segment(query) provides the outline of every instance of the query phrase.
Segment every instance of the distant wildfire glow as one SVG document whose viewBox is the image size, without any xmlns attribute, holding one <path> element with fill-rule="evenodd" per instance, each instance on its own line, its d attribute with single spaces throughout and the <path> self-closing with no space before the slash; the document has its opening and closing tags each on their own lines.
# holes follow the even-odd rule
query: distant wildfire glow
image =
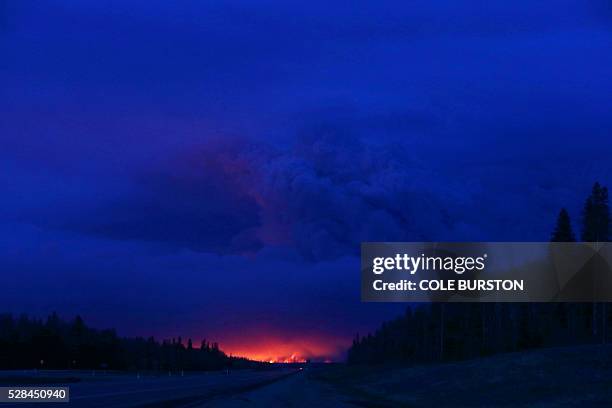
<svg viewBox="0 0 612 408">
<path fill-rule="evenodd" d="M 228 354 L 235 356 L 245 357 L 253 360 L 272 363 L 296 363 L 305 362 L 308 360 L 326 362 L 341 359 L 341 353 L 349 346 L 344 339 L 315 338 L 311 337 L 304 339 L 283 339 L 279 337 L 273 337 L 263 336 L 259 338 L 252 338 L 246 335 L 244 340 L 240 339 L 228 339 L 221 343 L 221 348 Z"/>
</svg>

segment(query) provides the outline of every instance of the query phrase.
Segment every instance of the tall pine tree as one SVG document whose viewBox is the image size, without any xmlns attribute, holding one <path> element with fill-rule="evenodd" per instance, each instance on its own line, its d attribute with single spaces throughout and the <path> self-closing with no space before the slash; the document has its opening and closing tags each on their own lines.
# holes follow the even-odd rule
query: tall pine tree
<svg viewBox="0 0 612 408">
<path fill-rule="evenodd" d="M 610 215 L 608 193 L 607 187 L 602 187 L 599 183 L 595 183 L 590 194 L 585 203 L 582 216 L 582 240 L 586 242 L 605 242 L 609 241 L 610 231 Z"/>
<path fill-rule="evenodd" d="M 551 238 L 551 242 L 575 242 L 575 236 L 572 229 L 570 217 L 566 209 L 562 208 L 558 216 L 556 226 Z"/>
<path fill-rule="evenodd" d="M 609 241 L 610 229 L 610 215 L 608 195 L 608 189 L 596 182 L 593 187 L 591 193 L 585 203 L 582 216 L 582 240 L 586 242 L 605 242 Z M 598 336 L 599 323 L 597 323 L 599 313 L 601 316 L 602 342 L 606 342 L 607 316 L 607 303 L 601 303 L 593 302 L 591 316 L 592 320 L 591 324 L 593 337 Z M 601 309 L 600 313 L 597 309 Z"/>
</svg>

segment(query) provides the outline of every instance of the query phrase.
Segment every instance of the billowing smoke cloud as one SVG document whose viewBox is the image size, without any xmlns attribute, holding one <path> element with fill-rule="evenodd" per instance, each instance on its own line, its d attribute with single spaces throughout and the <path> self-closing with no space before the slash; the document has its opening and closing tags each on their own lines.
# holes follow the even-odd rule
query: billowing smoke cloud
<svg viewBox="0 0 612 408">
<path fill-rule="evenodd" d="M 358 253 L 360 241 L 401 241 L 439 239 L 466 239 L 466 225 L 474 224 L 472 207 L 476 202 L 481 186 L 445 176 L 431 160 L 423 160 L 418 150 L 410 150 L 406 144 L 381 144 L 367 143 L 357 136 L 332 128 L 324 128 L 304 135 L 290 147 L 282 148 L 237 139 L 208 144 L 203 148 L 181 156 L 156 171 L 140 176 L 129 193 L 96 209 L 87 209 L 64 223 L 62 227 L 114 239 L 160 242 L 172 246 L 213 253 L 253 253 L 265 246 L 293 246 L 301 256 L 310 260 L 320 260 Z"/>
<path fill-rule="evenodd" d="M 445 216 L 442 203 L 429 173 L 414 155 L 398 146 L 390 145 L 377 146 L 367 145 L 355 136 L 345 135 L 333 129 L 328 129 L 314 135 L 305 136 L 288 152 L 267 163 L 263 168 L 261 185 L 269 204 L 261 209 L 267 219 L 273 219 L 303 256 L 310 259 L 322 259 L 358 252 L 360 242 L 370 240 L 406 240 L 423 239 L 426 234 L 449 226 L 443 225 Z M 419 217 L 426 218 L 430 223 L 425 231 L 419 221 Z"/>
<path fill-rule="evenodd" d="M 475 147 L 425 143 L 416 139 L 377 141 L 337 126 L 312 127 L 291 143 L 274 145 L 240 138 L 212 141 L 179 155 L 138 177 L 130 191 L 95 209 L 87 208 L 63 223 L 61 227 L 113 239 L 158 242 L 172 247 L 219 254 L 254 254 L 264 247 L 291 247 L 304 259 L 318 261 L 358 254 L 360 243 L 365 241 L 546 240 L 558 209 L 566 205 L 578 212 L 580 201 L 567 202 L 567 197 L 576 197 L 576 191 L 587 191 L 595 178 L 605 183 L 611 173 L 594 167 L 587 160 L 566 162 L 562 152 L 546 158 L 547 144 L 535 145 L 523 160 L 513 160 L 506 144 L 498 148 L 491 144 L 476 151 Z M 557 175 L 551 178 L 548 169 L 554 160 Z"/>
<path fill-rule="evenodd" d="M 577 186 L 587 191 L 591 180 L 575 173 L 575 163 L 566 169 L 558 165 L 558 172 L 568 174 L 564 186 L 559 178 L 551 184 L 544 162 L 541 168 L 509 162 L 492 163 L 480 157 L 472 165 L 467 157 L 455 158 L 452 151 L 442 147 L 431 150 L 418 143 L 375 143 L 332 126 L 308 132 L 291 145 L 283 148 L 242 139 L 218 141 L 184 155 L 139 178 L 131 192 L 115 202 L 81 214 L 66 224 L 68 228 L 115 239 L 160 242 L 176 247 L 221 254 L 254 253 L 266 246 L 292 246 L 303 258 L 315 261 L 356 254 L 362 241 L 461 240 L 545 240 L 558 207 L 564 205 L 563 198 Z"/>
</svg>

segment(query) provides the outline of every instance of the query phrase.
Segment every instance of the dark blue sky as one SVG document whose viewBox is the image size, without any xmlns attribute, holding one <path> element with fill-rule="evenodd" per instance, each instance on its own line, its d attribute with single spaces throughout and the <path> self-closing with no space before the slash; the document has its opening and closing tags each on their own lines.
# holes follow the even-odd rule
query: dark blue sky
<svg viewBox="0 0 612 408">
<path fill-rule="evenodd" d="M 566 205 L 576 221 L 584 197 L 595 180 L 612 185 L 612 6 L 606 1 L 499 1 L 257 2 L 56 1 L 0 0 L 0 264 L 3 286 L 0 310 L 44 314 L 54 310 L 68 316 L 79 313 L 96 325 L 117 327 L 122 334 L 206 337 L 220 341 L 228 350 L 260 356 L 277 351 L 334 357 L 356 332 L 365 332 L 396 313 L 402 306 L 359 304 L 358 248 L 363 240 L 547 240 L 558 209 Z M 244 338 L 256 344 L 247 351 Z"/>
</svg>

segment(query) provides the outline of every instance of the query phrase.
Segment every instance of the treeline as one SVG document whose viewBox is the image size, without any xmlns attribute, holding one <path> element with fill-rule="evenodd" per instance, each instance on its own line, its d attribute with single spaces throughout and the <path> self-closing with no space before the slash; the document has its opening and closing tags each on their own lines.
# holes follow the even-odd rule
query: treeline
<svg viewBox="0 0 612 408">
<path fill-rule="evenodd" d="M 417 363 L 460 360 L 502 353 L 536 348 L 609 342 L 612 337 L 608 335 L 612 326 L 611 313 L 604 313 L 605 304 L 577 303 L 549 303 L 545 304 L 527 303 L 459 303 L 437 304 L 409 307 L 404 315 L 392 321 L 384 323 L 375 333 L 354 340 L 348 354 L 348 362 L 369 364 L 394 362 Z"/>
<path fill-rule="evenodd" d="M 437 303 L 408 308 L 404 315 L 392 321 L 384 323 L 379 330 L 364 337 L 356 336 L 348 352 L 348 363 L 416 363 L 459 360 L 507 352 L 546 347 L 610 342 L 612 338 L 609 334 L 612 330 L 612 317 L 606 303 Z M 586 242 L 608 242 L 610 238 L 610 213 L 607 188 L 595 183 L 589 196 L 585 202 L 581 216 L 581 239 Z M 561 242 L 572 242 L 576 240 L 569 213 L 562 208 L 550 241 Z"/>
<path fill-rule="evenodd" d="M 127 338 L 119 337 L 114 330 L 99 330 L 88 327 L 79 316 L 69 322 L 63 321 L 54 313 L 45 320 L 22 316 L 16 319 L 10 315 L 0 315 L 0 369 L 98 369 L 121 370 L 153 370 L 178 371 L 252 367 L 259 364 L 242 358 L 230 357 L 220 350 L 218 344 L 202 341 L 199 348 L 195 348 L 190 338 L 185 344 L 181 338 L 159 342 L 152 338 Z"/>
</svg>

